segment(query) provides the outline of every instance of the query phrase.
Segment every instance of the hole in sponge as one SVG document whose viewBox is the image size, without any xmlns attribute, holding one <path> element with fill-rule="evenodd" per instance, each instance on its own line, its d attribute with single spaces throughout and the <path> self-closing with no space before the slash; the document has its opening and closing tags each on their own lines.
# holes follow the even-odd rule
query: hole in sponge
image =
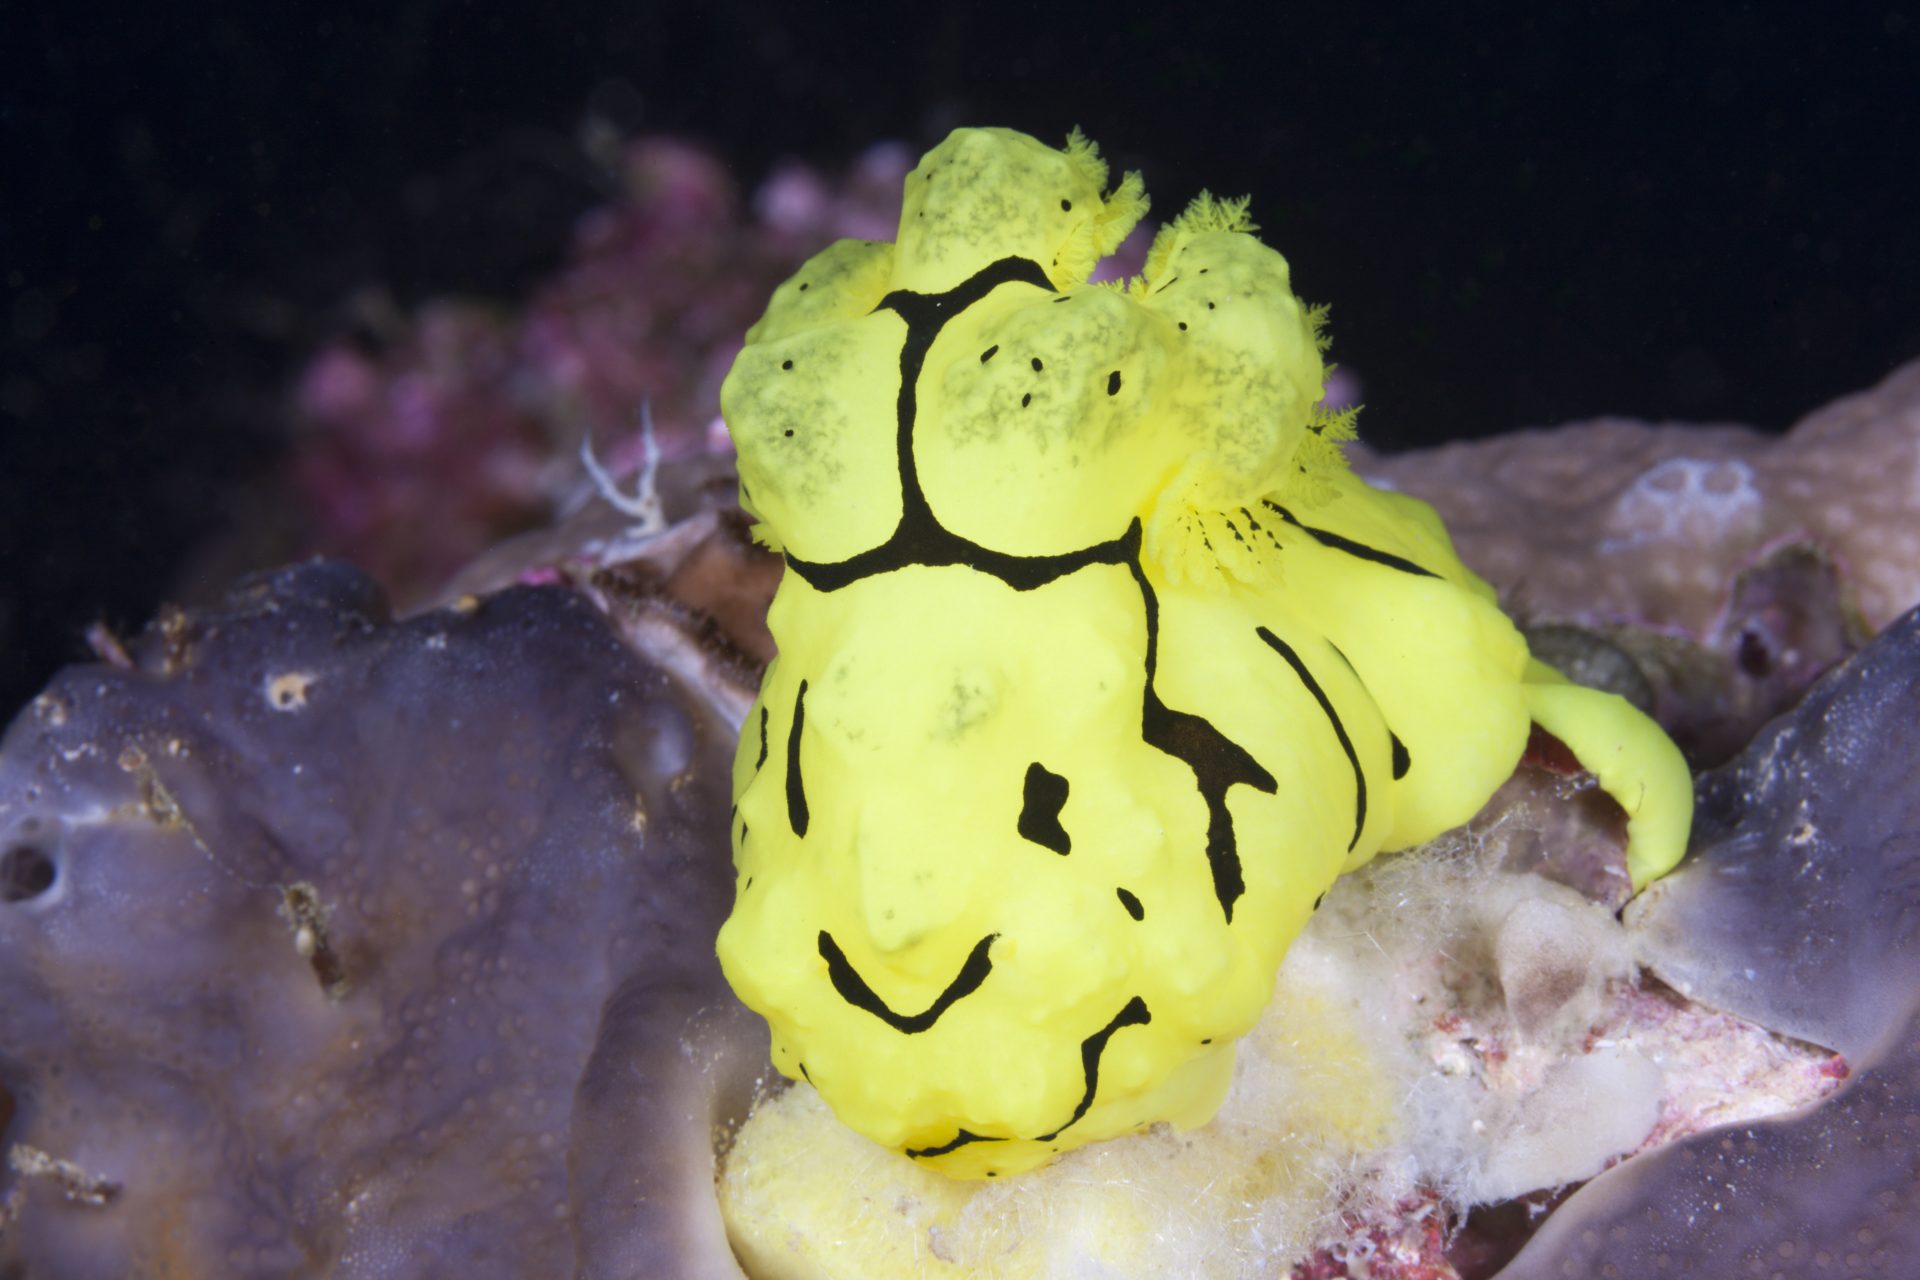
<svg viewBox="0 0 1920 1280">
<path fill-rule="evenodd" d="M 31 900 L 51 889 L 57 877 L 57 866 L 49 854 L 36 846 L 23 844 L 12 847 L 0 854 L 0 902 L 13 903 Z"/>
<path fill-rule="evenodd" d="M 1762 679 L 1772 674 L 1777 665 L 1776 655 L 1766 636 L 1750 627 L 1740 632 L 1737 649 L 1737 663 L 1742 673 L 1754 679 Z"/>
</svg>

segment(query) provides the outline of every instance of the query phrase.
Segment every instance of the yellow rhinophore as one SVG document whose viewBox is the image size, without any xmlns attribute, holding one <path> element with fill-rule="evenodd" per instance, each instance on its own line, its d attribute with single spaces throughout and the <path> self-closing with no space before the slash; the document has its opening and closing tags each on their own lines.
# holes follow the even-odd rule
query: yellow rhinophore
<svg viewBox="0 0 1920 1280">
<path fill-rule="evenodd" d="M 1364 485 L 1338 452 L 1350 417 L 1323 413 L 1320 317 L 1293 297 L 1285 259 L 1256 240 L 1243 203 L 1202 197 L 1156 238 L 1142 276 L 1114 287 L 1084 282 L 1147 208 L 1136 174 L 1105 194 L 1106 165 L 1077 133 L 1061 151 L 1006 129 L 956 130 L 908 176 L 897 243 L 840 242 L 780 286 L 725 382 L 721 402 L 739 452 L 742 501 L 788 566 L 768 619 L 779 647 L 745 729 L 735 767 L 737 900 L 718 947 L 733 989 L 771 1024 L 774 1060 L 862 1134 L 955 1177 L 992 1176 L 1038 1166 L 1063 1149 L 1164 1121 L 1203 1124 L 1221 1102 L 1235 1047 L 1265 1006 L 1280 959 L 1335 876 L 1466 821 L 1513 770 L 1535 720 L 1567 742 L 1629 811 L 1635 884 L 1669 869 L 1682 853 L 1692 801 L 1685 765 L 1659 729 L 1620 700 L 1568 684 L 1537 661 L 1425 504 Z"/>
</svg>

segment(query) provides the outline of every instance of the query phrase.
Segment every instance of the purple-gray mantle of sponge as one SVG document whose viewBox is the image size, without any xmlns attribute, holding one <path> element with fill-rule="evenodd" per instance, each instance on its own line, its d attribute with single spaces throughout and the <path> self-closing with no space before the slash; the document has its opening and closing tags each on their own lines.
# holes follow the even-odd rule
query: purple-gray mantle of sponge
<svg viewBox="0 0 1920 1280">
<path fill-rule="evenodd" d="M 1706 1131 L 1618 1166 L 1571 1196 L 1503 1274 L 1503 1280 L 1612 1275 L 1627 1277 L 1814 1276 L 1884 1278 L 1920 1276 L 1920 609 L 1895 622 L 1867 648 L 1815 686 L 1798 710 L 1769 726 L 1735 761 L 1701 778 L 1693 847 L 1683 867 L 1643 895 L 1627 914 L 1637 951 L 1653 971 L 1688 996 L 1790 1035 L 1841 1050 L 1854 1071 L 1842 1091 L 1818 1107 L 1765 1122 Z"/>
<path fill-rule="evenodd" d="M 69 668 L 14 726 L 0 753 L 0 1078 L 17 1098 L 0 1173 L 0 1277 L 736 1276 L 712 1195 L 714 1128 L 742 1106 L 766 1046 L 726 994 L 710 944 L 732 892 L 724 851 L 732 728 L 627 646 L 579 594 L 525 587 L 396 623 L 368 579 L 341 564 L 315 563 L 256 580 L 216 612 L 171 615 L 146 635 L 128 665 Z"/>
</svg>

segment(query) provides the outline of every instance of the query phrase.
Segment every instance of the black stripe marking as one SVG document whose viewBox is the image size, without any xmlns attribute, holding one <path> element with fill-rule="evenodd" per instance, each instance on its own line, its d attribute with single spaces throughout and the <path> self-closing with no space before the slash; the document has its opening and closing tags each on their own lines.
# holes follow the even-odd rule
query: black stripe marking
<svg viewBox="0 0 1920 1280">
<path fill-rule="evenodd" d="M 1238 782 L 1270 795 L 1278 790 L 1275 780 L 1249 753 L 1201 717 L 1168 708 L 1160 699 L 1153 684 L 1157 669 L 1158 601 L 1135 555 L 1128 563 L 1145 601 L 1147 640 L 1145 664 L 1147 678 L 1143 701 L 1142 732 L 1145 742 L 1185 762 L 1193 771 L 1209 815 L 1206 852 L 1216 895 L 1228 923 L 1232 923 L 1234 902 L 1246 890 L 1236 836 L 1226 802 L 1226 791 Z M 1139 523 L 1136 519 L 1128 534 L 1137 550 Z"/>
<path fill-rule="evenodd" d="M 992 971 L 989 949 L 998 934 L 989 934 L 976 943 L 960 970 L 931 1006 L 920 1014 L 904 1015 L 896 1013 L 869 987 L 825 929 L 818 934 L 818 952 L 827 963 L 830 981 L 842 999 L 849 1004 L 872 1014 L 903 1034 L 916 1034 L 932 1027 L 950 1006 L 977 989 Z"/>
<path fill-rule="evenodd" d="M 785 563 L 813 588 L 828 594 L 868 577 L 911 566 L 937 567 L 963 565 L 987 574 L 1020 591 L 1032 590 L 1094 564 L 1124 564 L 1139 548 L 1135 532 L 1075 551 L 1048 555 L 1023 556 L 989 549 L 953 534 L 935 523 L 929 512 L 924 524 L 904 522 L 887 541 L 840 562 L 809 562 L 787 553 Z"/>
<path fill-rule="evenodd" d="M 1270 500 L 1263 499 L 1262 504 L 1286 522 L 1298 528 L 1323 545 L 1359 558 L 1417 576 L 1438 578 L 1438 575 L 1405 558 L 1373 548 L 1330 531 L 1318 529 L 1305 525 L 1284 508 Z"/>
<path fill-rule="evenodd" d="M 1039 1136 L 1034 1141 L 1045 1142 L 1053 1140 L 1083 1117 L 1090 1107 L 1097 1092 L 1100 1060 L 1111 1037 L 1126 1026 L 1150 1024 L 1151 1015 L 1143 999 L 1136 994 L 1106 1026 L 1083 1041 L 1081 1051 L 1085 1088 L 1082 1098 L 1067 1121 L 1053 1131 Z M 939 1146 L 905 1150 L 910 1158 L 927 1158 L 942 1155 L 974 1142 L 1007 1140 L 1003 1138 L 978 1135 L 961 1128 L 953 1139 Z"/>
<path fill-rule="evenodd" d="M 1116 888 L 1116 893 L 1124 908 L 1135 921 L 1141 921 L 1144 917 L 1144 909 L 1138 898 L 1126 889 L 1122 888 Z"/>
<path fill-rule="evenodd" d="M 804 719 L 804 699 L 808 685 L 803 679 L 799 685 L 789 737 L 787 755 L 786 797 L 790 826 L 795 836 L 804 837 L 808 829 L 810 817 L 801 770 L 800 748 Z"/>
<path fill-rule="evenodd" d="M 1261 524 L 1247 508 L 1243 506 L 1238 508 L 1249 524 L 1251 529 L 1264 535 L 1272 546 L 1277 550 L 1284 549 L 1272 530 Z"/>
<path fill-rule="evenodd" d="M 1396 781 L 1402 779 L 1410 769 L 1410 756 L 1404 744 L 1390 730 L 1390 739 L 1392 758 L 1392 776 Z"/>
<path fill-rule="evenodd" d="M 974 1134 L 965 1129 L 960 1129 L 952 1140 L 937 1146 L 922 1148 L 907 1148 L 904 1153 L 914 1159 L 935 1157 L 946 1154 L 962 1146 L 977 1142 L 1005 1141 L 1003 1137 L 988 1136 Z"/>
<path fill-rule="evenodd" d="M 1071 850 L 1071 838 L 1060 822 L 1059 815 L 1068 797 L 1069 785 L 1065 777 L 1053 773 L 1036 761 L 1029 765 L 1024 781 L 1022 807 L 1017 823 L 1018 835 L 1065 857 Z"/>
<path fill-rule="evenodd" d="M 1097 1091 L 1100 1060 L 1111 1037 L 1123 1027 L 1150 1023 L 1151 1017 L 1144 1000 L 1136 994 L 1127 1004 L 1104 1028 L 1083 1041 L 1081 1054 L 1085 1079 L 1085 1092 L 1069 1120 L 1054 1131 L 1039 1136 L 1036 1141 L 1050 1141 L 1081 1119 L 1090 1107 Z"/>
<path fill-rule="evenodd" d="M 759 753 L 755 765 L 756 771 L 765 765 L 768 755 L 768 732 L 769 710 L 763 703 L 759 720 Z"/>
<path fill-rule="evenodd" d="M 918 478 L 913 449 L 913 430 L 917 415 L 917 381 L 932 343 L 946 323 L 1002 284 L 1021 283 L 1055 293 L 1037 262 L 1011 256 L 995 262 L 949 291 L 933 295 L 898 289 L 884 297 L 874 311 L 892 310 L 906 322 L 908 332 L 900 353 L 900 385 L 896 400 L 896 454 L 902 489 L 902 513 L 898 525 L 884 542 L 839 562 L 814 562 L 786 553 L 786 564 L 818 591 L 832 592 L 869 576 L 913 565 L 930 566 L 964 565 L 996 577 L 1017 590 L 1031 590 L 1092 564 L 1122 564 L 1128 553 L 1124 537 L 1057 555 L 1021 556 L 990 550 L 946 530 L 934 517 Z"/>
<path fill-rule="evenodd" d="M 1339 717 L 1327 696 L 1294 650 L 1264 626 L 1258 626 L 1255 632 L 1266 644 L 1280 654 L 1292 668 L 1325 714 L 1352 768 L 1356 791 L 1356 813 L 1354 831 L 1348 847 L 1349 852 L 1356 846 L 1365 823 L 1367 802 L 1365 777 L 1350 739 Z"/>
</svg>

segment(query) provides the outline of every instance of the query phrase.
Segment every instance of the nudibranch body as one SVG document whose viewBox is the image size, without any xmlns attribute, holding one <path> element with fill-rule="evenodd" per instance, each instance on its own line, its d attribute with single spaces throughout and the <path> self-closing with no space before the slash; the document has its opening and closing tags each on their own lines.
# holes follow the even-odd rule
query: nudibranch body
<svg viewBox="0 0 1920 1280">
<path fill-rule="evenodd" d="M 1351 425 L 1317 409 L 1324 381 L 1318 318 L 1292 295 L 1286 261 L 1255 238 L 1243 204 L 1202 198 L 1158 235 L 1141 277 L 1116 287 L 1085 283 L 1147 205 L 1137 174 L 1105 193 L 1106 167 L 1077 133 L 1061 151 L 1009 130 L 962 129 L 908 175 L 898 242 L 839 242 L 779 288 L 725 382 L 722 407 L 739 451 L 742 500 L 787 565 L 768 620 L 778 643 L 734 766 L 736 903 L 718 946 L 733 989 L 770 1023 L 775 1064 L 810 1081 L 855 1130 L 959 1177 L 1036 1167 L 1063 1149 L 1167 1120 L 1184 1127 L 1207 1121 L 1225 1093 L 1237 1038 L 1256 1022 L 1283 953 L 1339 873 L 1467 821 L 1514 768 L 1536 720 L 1565 741 L 1628 811 L 1635 884 L 1671 868 L 1684 847 L 1692 797 L 1686 766 L 1661 731 L 1620 699 L 1572 686 L 1538 662 L 1424 503 L 1365 486 L 1337 450 Z"/>
</svg>

